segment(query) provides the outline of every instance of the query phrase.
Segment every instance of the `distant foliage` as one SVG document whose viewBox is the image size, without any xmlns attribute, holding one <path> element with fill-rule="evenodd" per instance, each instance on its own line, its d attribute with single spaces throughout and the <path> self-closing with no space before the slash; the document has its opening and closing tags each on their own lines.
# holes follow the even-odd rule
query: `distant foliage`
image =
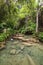
<svg viewBox="0 0 43 65">
<path fill-rule="evenodd" d="M 27 32 L 29 32 L 34 33 L 35 29 L 35 25 L 36 27 L 35 23 L 30 20 L 31 21 L 27 21 L 27 23 L 22 27 L 20 31 L 22 31 L 20 32 L 25 34 Z"/>
<path fill-rule="evenodd" d="M 36 11 L 35 12 L 36 4 L 35 4 L 35 0 L 18 0 L 18 1 L 8 0 L 8 1 L 7 0 L 5 1 L 4 0 L 0 0 L 0 31 L 2 31 L 2 32 L 0 32 L 0 33 L 2 36 L 0 37 L 1 40 L 4 36 L 3 36 L 3 33 L 8 35 L 7 36 L 9 36 L 9 33 L 11 35 L 11 34 L 16 34 L 16 33 L 24 33 L 28 31 L 28 32 L 31 32 L 34 33 L 35 30 L 35 18 L 36 18 Z M 6 29 L 6 30 L 8 33 L 4 33 L 4 31 L 3 30 Z M 1 37 L 3 37 L 1 38 Z M 34 4 L 33 4 L 34 3 Z M 2 34 L 1 33 L 2 33 Z"/>
</svg>

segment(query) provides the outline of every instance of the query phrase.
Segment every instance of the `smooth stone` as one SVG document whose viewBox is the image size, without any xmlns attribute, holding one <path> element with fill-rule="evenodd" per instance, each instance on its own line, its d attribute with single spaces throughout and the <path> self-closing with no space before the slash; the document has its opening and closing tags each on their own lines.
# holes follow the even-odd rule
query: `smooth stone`
<svg viewBox="0 0 43 65">
<path fill-rule="evenodd" d="M 25 49 L 24 48 L 24 45 L 21 45 L 21 50 Z"/>
<path fill-rule="evenodd" d="M 14 49 L 10 51 L 11 56 L 12 55 L 15 55 L 16 54 L 16 50 Z"/>
<path fill-rule="evenodd" d="M 11 40 L 12 41 L 13 41 L 12 37 Z"/>
</svg>

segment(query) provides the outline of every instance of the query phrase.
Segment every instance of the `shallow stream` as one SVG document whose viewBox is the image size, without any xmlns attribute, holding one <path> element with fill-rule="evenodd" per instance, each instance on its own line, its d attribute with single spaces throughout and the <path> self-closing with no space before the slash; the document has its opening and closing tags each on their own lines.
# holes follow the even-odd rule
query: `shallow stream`
<svg viewBox="0 0 43 65">
<path fill-rule="evenodd" d="M 0 65 L 43 65 L 43 45 L 39 44 L 38 44 L 31 46 L 27 46 L 22 44 L 22 41 L 17 40 L 11 41 L 12 40 L 8 41 L 7 40 L 6 47 L 6 48 L 0 51 Z"/>
</svg>

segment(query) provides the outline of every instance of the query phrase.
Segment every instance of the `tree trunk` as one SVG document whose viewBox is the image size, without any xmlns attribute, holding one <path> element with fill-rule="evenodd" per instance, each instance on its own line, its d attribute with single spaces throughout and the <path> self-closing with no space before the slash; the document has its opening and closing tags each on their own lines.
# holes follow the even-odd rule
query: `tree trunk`
<svg viewBox="0 0 43 65">
<path fill-rule="evenodd" d="M 37 10 L 36 17 L 36 33 L 38 33 L 38 12 Z"/>
</svg>

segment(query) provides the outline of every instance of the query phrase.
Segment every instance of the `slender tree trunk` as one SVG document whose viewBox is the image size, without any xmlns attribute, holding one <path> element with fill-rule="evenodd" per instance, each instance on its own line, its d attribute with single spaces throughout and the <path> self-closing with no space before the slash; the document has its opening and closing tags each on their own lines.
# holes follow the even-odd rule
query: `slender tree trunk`
<svg viewBox="0 0 43 65">
<path fill-rule="evenodd" d="M 36 33 L 38 33 L 38 12 L 37 10 L 36 17 Z"/>
</svg>

